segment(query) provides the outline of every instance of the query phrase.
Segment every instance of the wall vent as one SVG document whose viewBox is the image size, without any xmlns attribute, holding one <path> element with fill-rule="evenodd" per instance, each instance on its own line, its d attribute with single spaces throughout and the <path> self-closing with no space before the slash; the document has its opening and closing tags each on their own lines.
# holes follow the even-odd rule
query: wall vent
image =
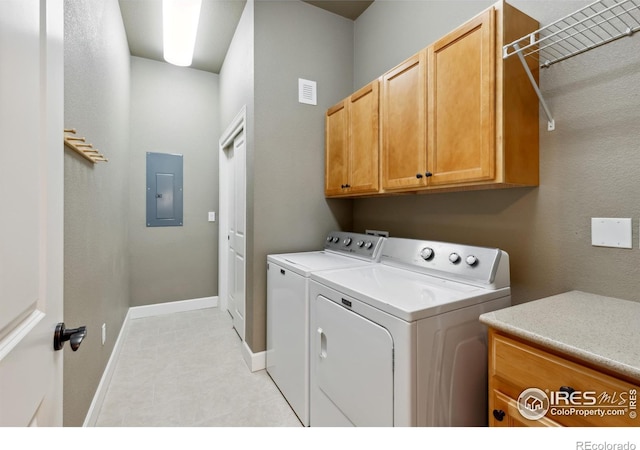
<svg viewBox="0 0 640 450">
<path fill-rule="evenodd" d="M 299 78 L 298 83 L 299 102 L 304 104 L 317 105 L 317 83 L 314 81 L 307 80 Z"/>
</svg>

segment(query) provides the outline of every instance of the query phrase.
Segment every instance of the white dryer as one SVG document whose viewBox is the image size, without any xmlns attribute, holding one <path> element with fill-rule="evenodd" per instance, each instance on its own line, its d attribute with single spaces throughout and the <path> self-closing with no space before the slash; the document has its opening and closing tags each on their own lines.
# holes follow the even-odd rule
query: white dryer
<svg viewBox="0 0 640 450">
<path fill-rule="evenodd" d="M 487 332 L 478 319 L 482 313 L 510 306 L 509 256 L 502 250 L 439 242 L 389 238 L 385 241 L 379 265 L 311 273 L 310 294 L 310 426 L 487 426 Z"/>
<path fill-rule="evenodd" d="M 266 370 L 280 390 L 304 426 L 309 426 L 309 277 L 312 272 L 334 269 L 340 269 L 370 265 L 378 261 L 384 241 L 383 237 L 347 232 L 332 232 L 327 237 L 322 251 L 267 255 L 267 335 Z"/>
</svg>

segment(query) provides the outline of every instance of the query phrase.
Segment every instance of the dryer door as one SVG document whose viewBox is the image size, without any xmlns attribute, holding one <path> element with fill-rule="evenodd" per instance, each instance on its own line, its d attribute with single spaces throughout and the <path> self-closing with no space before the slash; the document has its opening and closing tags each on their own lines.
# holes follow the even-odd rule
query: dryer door
<svg viewBox="0 0 640 450">
<path fill-rule="evenodd" d="M 311 413 L 311 426 L 330 426 L 343 425 L 366 426 L 393 426 L 393 338 L 386 329 L 363 317 L 321 296 L 314 299 L 314 326 L 311 331 L 312 335 L 311 357 L 313 361 Z"/>
</svg>

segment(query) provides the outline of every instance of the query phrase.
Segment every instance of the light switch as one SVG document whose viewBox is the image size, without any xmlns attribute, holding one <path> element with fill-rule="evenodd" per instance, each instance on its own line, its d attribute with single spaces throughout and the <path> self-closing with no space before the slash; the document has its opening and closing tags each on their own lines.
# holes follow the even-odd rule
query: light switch
<svg viewBox="0 0 640 450">
<path fill-rule="evenodd" d="M 632 218 L 592 218 L 592 245 L 596 246 L 622 248 L 632 248 Z"/>
<path fill-rule="evenodd" d="M 208 221 L 211 222 L 215 222 L 216 220 L 216 213 L 214 212 L 208 212 Z"/>
</svg>

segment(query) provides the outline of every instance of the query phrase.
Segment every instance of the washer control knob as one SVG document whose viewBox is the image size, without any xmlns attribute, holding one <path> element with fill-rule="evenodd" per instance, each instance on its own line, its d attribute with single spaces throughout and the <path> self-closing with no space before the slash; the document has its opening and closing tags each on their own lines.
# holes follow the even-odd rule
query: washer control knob
<svg viewBox="0 0 640 450">
<path fill-rule="evenodd" d="M 362 240 L 360 240 L 356 242 L 356 245 L 361 248 L 364 246 L 364 241 Z"/>
<path fill-rule="evenodd" d="M 370 241 L 366 241 L 364 245 L 366 249 L 371 249 L 371 248 L 373 245 L 374 244 Z"/>
<path fill-rule="evenodd" d="M 421 250 L 420 255 L 426 262 L 434 257 L 434 252 L 432 248 L 426 247 Z"/>
<path fill-rule="evenodd" d="M 470 266 L 475 266 L 478 262 L 478 261 L 477 257 L 473 255 L 469 255 L 466 259 L 466 263 Z"/>
<path fill-rule="evenodd" d="M 332 242 L 332 237 L 330 236 L 329 235 L 326 239 L 326 240 L 328 243 Z"/>
<path fill-rule="evenodd" d="M 350 246 L 352 242 L 352 238 L 348 238 L 350 237 L 343 239 L 343 244 L 346 246 Z"/>
<path fill-rule="evenodd" d="M 333 237 L 332 240 L 333 243 L 335 243 L 339 242 L 340 238 L 339 240 L 339 237 Z"/>
<path fill-rule="evenodd" d="M 456 253 L 451 253 L 449 256 L 449 258 L 450 262 L 456 264 L 460 262 L 460 256 Z"/>
</svg>

